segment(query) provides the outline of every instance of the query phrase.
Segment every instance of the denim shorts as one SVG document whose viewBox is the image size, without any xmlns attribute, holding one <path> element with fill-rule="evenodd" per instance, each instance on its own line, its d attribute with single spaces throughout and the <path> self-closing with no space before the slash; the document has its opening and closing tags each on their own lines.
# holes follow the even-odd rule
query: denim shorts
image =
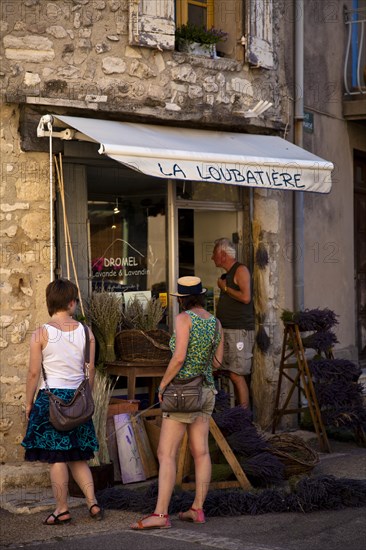
<svg viewBox="0 0 366 550">
<path fill-rule="evenodd" d="M 255 332 L 254 330 L 236 329 L 224 329 L 224 354 L 222 364 L 222 368 L 240 375 L 247 375 L 251 373 Z"/>
<path fill-rule="evenodd" d="M 198 417 L 201 417 L 209 419 L 211 416 L 214 408 L 215 402 L 215 395 L 216 391 L 211 388 L 203 387 L 203 407 L 201 411 L 191 412 L 186 413 L 182 412 L 163 412 L 162 417 L 166 419 L 170 419 L 189 424 L 193 423 Z"/>
</svg>

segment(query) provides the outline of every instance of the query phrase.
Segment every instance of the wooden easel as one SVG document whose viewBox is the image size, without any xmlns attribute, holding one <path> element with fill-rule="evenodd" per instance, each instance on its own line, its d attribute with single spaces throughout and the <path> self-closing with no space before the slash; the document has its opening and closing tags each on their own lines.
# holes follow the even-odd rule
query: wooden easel
<svg viewBox="0 0 366 550">
<path fill-rule="evenodd" d="M 241 466 L 217 425 L 211 416 L 210 421 L 210 432 L 224 455 L 236 478 L 236 481 L 230 481 L 214 482 L 210 483 L 210 489 L 240 487 L 245 490 L 250 490 L 252 487 Z M 183 489 L 194 489 L 195 483 L 191 482 L 187 483 L 183 483 L 186 462 L 190 456 L 188 445 L 188 437 L 186 432 L 185 434 L 182 443 L 178 460 L 176 482 L 177 486 Z"/>
<path fill-rule="evenodd" d="M 318 439 L 320 448 L 323 452 L 331 452 L 331 450 L 316 396 L 312 379 L 307 362 L 304 350 L 298 325 L 290 322 L 285 322 L 284 334 L 280 365 L 280 369 L 275 402 L 275 407 L 272 426 L 272 433 L 274 433 L 279 422 L 283 415 L 288 414 L 297 414 L 305 410 L 309 410 Z M 295 389 L 296 388 L 305 395 L 308 405 L 307 407 L 287 408 Z M 283 377 L 293 383 L 289 389 L 288 394 L 282 407 L 279 406 Z M 297 369 L 294 379 L 287 372 L 288 369 Z M 290 363 L 286 362 L 292 357 L 296 360 Z"/>
</svg>

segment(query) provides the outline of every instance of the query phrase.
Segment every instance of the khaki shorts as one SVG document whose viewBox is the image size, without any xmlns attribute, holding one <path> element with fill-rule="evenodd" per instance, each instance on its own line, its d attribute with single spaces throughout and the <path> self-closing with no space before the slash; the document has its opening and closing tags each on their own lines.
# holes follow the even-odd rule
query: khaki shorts
<svg viewBox="0 0 366 550">
<path fill-rule="evenodd" d="M 198 417 L 203 417 L 209 419 L 212 414 L 214 408 L 215 402 L 215 392 L 212 388 L 203 387 L 203 406 L 202 411 L 191 412 L 187 413 L 175 412 L 176 413 L 163 412 L 162 417 L 166 419 L 170 419 L 189 424 L 193 423 Z"/>
<path fill-rule="evenodd" d="M 240 375 L 247 375 L 251 373 L 254 342 L 255 334 L 255 330 L 233 329 L 224 329 L 224 354 L 222 364 L 223 364 L 222 368 Z"/>
</svg>

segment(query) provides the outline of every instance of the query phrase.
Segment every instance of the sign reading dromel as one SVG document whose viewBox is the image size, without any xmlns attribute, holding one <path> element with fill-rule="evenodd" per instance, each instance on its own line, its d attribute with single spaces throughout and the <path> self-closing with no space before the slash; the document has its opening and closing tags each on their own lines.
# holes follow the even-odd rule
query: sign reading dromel
<svg viewBox="0 0 366 550">
<path fill-rule="evenodd" d="M 108 258 L 104 258 L 104 262 L 103 263 L 104 267 L 123 267 L 127 266 L 132 267 L 137 266 L 139 265 L 135 257 L 131 256 L 133 257 L 126 257 Z"/>
</svg>

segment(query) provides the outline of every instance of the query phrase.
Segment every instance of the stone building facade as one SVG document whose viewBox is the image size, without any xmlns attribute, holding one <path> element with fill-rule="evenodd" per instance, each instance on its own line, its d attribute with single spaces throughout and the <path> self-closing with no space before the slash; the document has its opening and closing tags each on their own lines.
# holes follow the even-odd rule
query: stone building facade
<svg viewBox="0 0 366 550">
<path fill-rule="evenodd" d="M 50 230 L 57 236 L 59 219 L 56 214 L 54 227 L 50 229 L 49 140 L 37 137 L 36 129 L 41 116 L 47 113 L 180 127 L 278 136 L 293 141 L 294 57 L 294 20 L 304 16 L 307 32 L 328 32 L 330 50 L 334 28 L 324 25 L 330 3 L 313 1 L 305 14 L 297 14 L 290 0 L 257 1 L 233 0 L 214 0 L 214 23 L 229 33 L 228 40 L 218 45 L 219 57 L 212 59 L 174 51 L 174 0 L 4 0 L 2 4 L 1 39 L 2 56 L 1 211 L 1 241 L 2 261 L 0 286 L 1 298 L 1 377 L 0 461 L 10 463 L 22 460 L 21 440 L 25 429 L 23 411 L 30 333 L 47 318 L 43 292 L 50 279 Z M 352 202 L 344 197 L 353 187 L 351 149 L 356 141 L 359 150 L 366 151 L 366 142 L 357 124 L 350 128 L 342 113 L 342 103 L 322 105 L 315 98 L 307 104 L 315 119 L 314 132 L 305 138 L 305 148 L 337 164 L 337 181 L 330 195 L 308 195 L 305 206 L 306 236 L 305 251 L 305 307 L 330 307 L 340 314 L 339 352 L 356 356 L 355 299 L 352 271 L 353 236 L 347 224 L 353 220 Z M 264 426 L 270 418 L 282 340 L 280 316 L 282 308 L 293 308 L 293 193 L 273 190 L 246 189 L 241 196 L 244 215 L 243 233 L 239 235 L 241 245 L 249 235 L 250 215 L 260 223 L 270 259 L 266 282 L 268 294 L 267 331 L 271 338 L 271 352 L 265 359 L 265 384 L 259 417 Z M 308 68 L 312 80 L 327 78 L 339 80 L 337 65 L 343 42 L 334 62 L 327 62 L 325 47 L 323 59 L 327 74 Z M 262 116 L 249 118 L 244 115 L 261 99 L 273 104 Z M 319 55 L 317 50 L 306 42 L 306 54 L 310 64 Z M 65 143 L 54 138 L 53 151 L 66 153 Z M 337 8 L 335 27 L 343 29 L 342 15 Z M 336 252 L 329 248 L 334 231 L 338 235 Z M 306 81 L 305 94 L 311 96 L 310 79 Z M 343 145 L 349 149 L 347 159 L 340 151 Z M 336 263 L 325 260 L 334 251 Z M 57 250 L 61 240 L 56 239 L 55 256 L 61 257 Z M 342 288 L 342 297 L 335 295 L 335 288 Z M 66 273 L 58 263 L 58 275 Z M 73 202 L 72 189 L 68 201 Z M 344 204 L 348 215 L 343 217 Z M 55 203 L 60 204 L 55 191 Z"/>
</svg>

